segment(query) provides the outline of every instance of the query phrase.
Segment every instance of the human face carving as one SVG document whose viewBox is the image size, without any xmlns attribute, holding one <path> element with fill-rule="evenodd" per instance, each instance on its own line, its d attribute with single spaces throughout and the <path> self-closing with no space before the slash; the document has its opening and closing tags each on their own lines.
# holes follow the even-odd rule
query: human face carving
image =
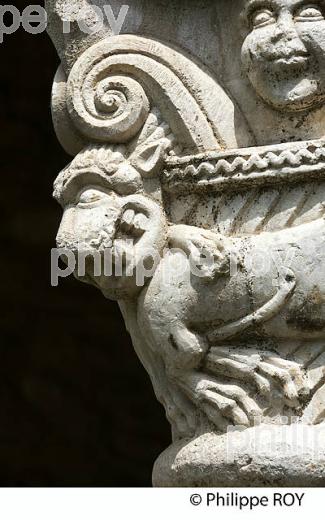
<svg viewBox="0 0 325 520">
<path fill-rule="evenodd" d="M 325 100 L 325 4 L 324 0 L 315 2 L 296 0 L 248 0 L 246 4 L 243 15 L 247 29 L 247 34 L 242 47 L 242 60 L 243 68 L 256 92 L 263 100 L 274 108 L 289 112 L 311 109 L 323 104 Z"/>
</svg>

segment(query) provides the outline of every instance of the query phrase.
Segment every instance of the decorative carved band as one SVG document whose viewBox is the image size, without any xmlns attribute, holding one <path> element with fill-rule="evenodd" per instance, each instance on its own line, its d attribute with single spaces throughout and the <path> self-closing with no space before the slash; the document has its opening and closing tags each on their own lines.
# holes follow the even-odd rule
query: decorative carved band
<svg viewBox="0 0 325 520">
<path fill-rule="evenodd" d="M 262 185 L 271 185 L 281 183 L 291 184 L 293 183 L 325 179 L 325 144 L 322 140 L 309 142 L 278 145 L 266 147 L 241 149 L 218 153 L 169 159 L 162 177 L 165 189 L 170 190 L 186 191 L 190 189 L 200 191 L 205 187 L 214 187 L 219 191 L 230 190 L 230 191 Z"/>
</svg>

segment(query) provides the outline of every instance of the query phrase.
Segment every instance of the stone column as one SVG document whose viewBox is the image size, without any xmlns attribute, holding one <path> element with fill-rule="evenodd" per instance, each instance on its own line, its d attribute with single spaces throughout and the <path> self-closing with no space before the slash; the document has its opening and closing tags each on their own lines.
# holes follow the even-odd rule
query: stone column
<svg viewBox="0 0 325 520">
<path fill-rule="evenodd" d="M 153 471 L 154 486 L 310 486 L 325 485 L 325 140 L 325 15 L 323 3 L 271 0 L 267 3 L 247 0 L 134 0 L 127 10 L 122 1 L 59 0 L 48 0 L 49 32 L 62 61 L 54 81 L 52 100 L 53 123 L 62 146 L 74 157 L 70 165 L 57 177 L 54 194 L 64 211 L 57 239 L 58 246 L 77 258 L 75 274 L 80 280 L 97 286 L 105 297 L 118 301 L 138 355 L 150 376 L 158 400 L 163 404 L 173 432 L 173 444 L 158 458 Z"/>
</svg>

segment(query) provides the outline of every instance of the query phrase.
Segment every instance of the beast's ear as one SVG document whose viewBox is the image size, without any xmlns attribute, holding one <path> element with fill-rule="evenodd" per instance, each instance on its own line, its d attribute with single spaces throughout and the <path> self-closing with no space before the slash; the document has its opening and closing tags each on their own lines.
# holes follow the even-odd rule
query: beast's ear
<svg viewBox="0 0 325 520">
<path fill-rule="evenodd" d="M 149 177 L 153 176 L 158 173 L 161 168 L 163 164 L 165 155 L 167 150 L 170 145 L 170 141 L 166 138 L 149 143 L 146 143 L 137 150 L 130 158 L 130 162 L 133 167 L 144 177 Z"/>
</svg>

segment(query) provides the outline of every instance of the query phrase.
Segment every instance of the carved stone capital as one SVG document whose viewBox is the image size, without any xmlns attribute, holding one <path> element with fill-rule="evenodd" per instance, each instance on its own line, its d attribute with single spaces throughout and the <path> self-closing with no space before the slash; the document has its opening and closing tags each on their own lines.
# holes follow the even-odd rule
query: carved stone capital
<svg viewBox="0 0 325 520">
<path fill-rule="evenodd" d="M 322 3 L 271 0 L 266 7 L 247 0 L 194 2 L 135 2 L 119 36 L 105 26 L 93 34 L 83 34 L 77 22 L 85 4 L 92 10 L 91 2 L 74 2 L 72 33 L 64 36 L 61 31 L 68 2 L 49 0 L 50 33 L 63 62 L 54 80 L 52 107 L 54 125 L 61 144 L 75 159 L 56 179 L 54 195 L 65 211 L 57 238 L 58 246 L 76 256 L 76 277 L 99 288 L 106 297 L 118 301 L 135 348 L 152 381 L 156 396 L 165 408 L 173 433 L 173 444 L 157 461 L 154 471 L 155 486 L 324 485 L 325 351 L 325 73 L 325 11 Z M 83 273 L 79 267 L 86 256 Z"/>
</svg>

